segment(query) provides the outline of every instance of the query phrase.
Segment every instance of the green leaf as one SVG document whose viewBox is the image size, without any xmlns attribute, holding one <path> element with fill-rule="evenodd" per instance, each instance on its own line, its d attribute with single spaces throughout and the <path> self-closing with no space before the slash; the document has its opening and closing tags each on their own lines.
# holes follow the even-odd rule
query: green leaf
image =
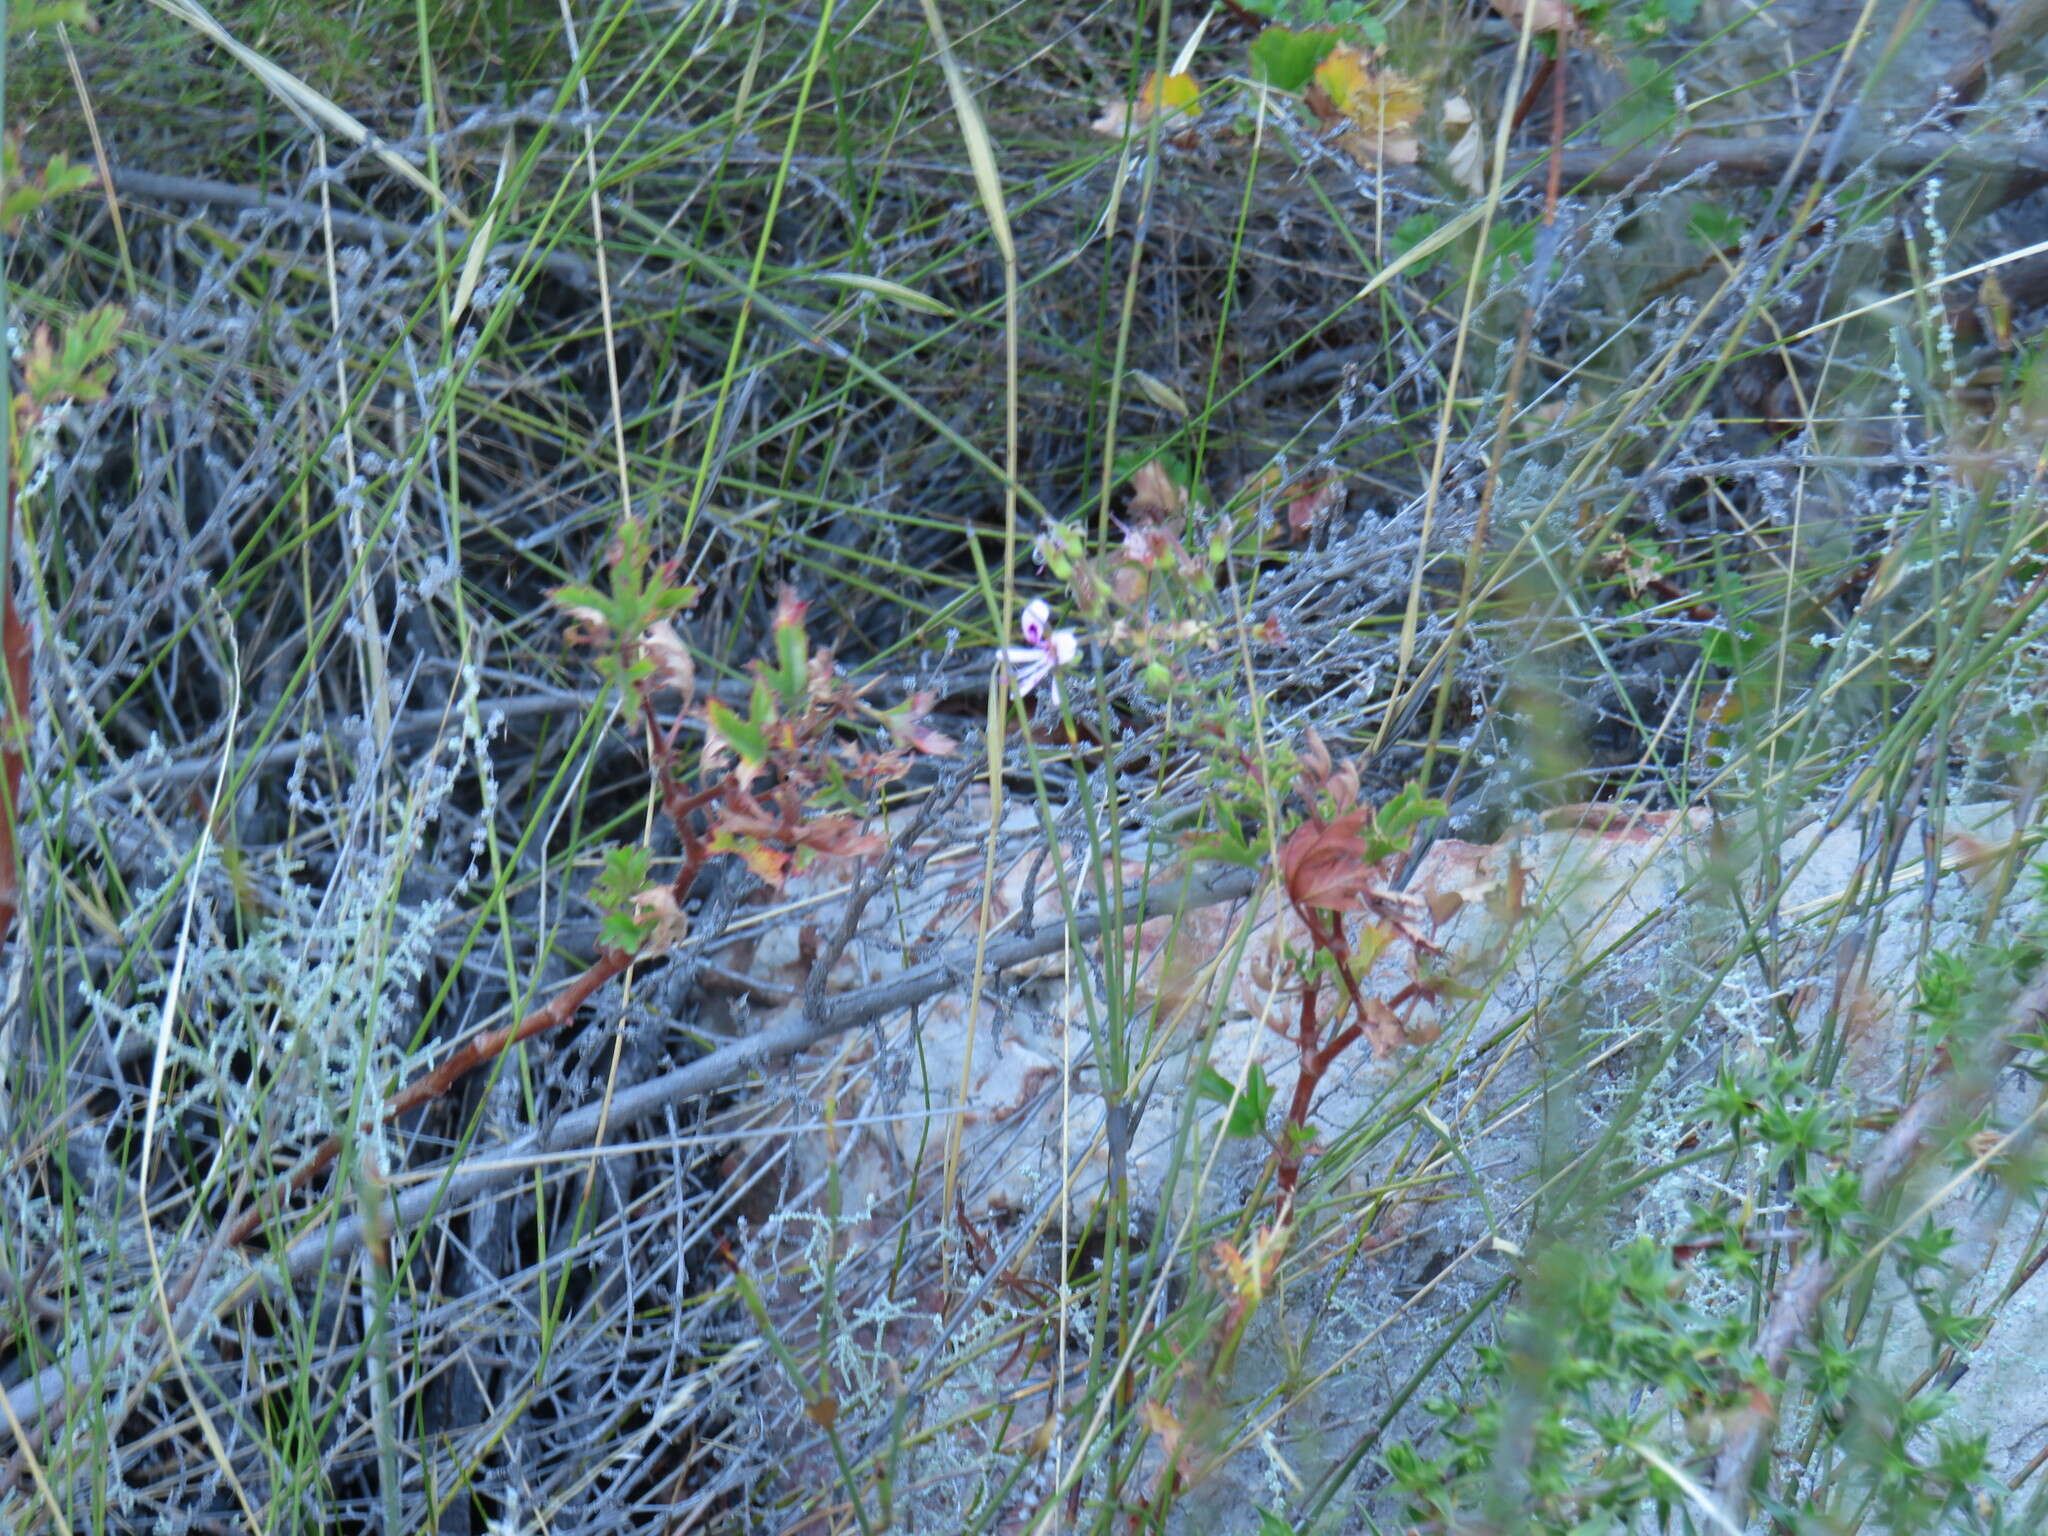
<svg viewBox="0 0 2048 1536">
<path fill-rule="evenodd" d="M 85 189 L 95 184 L 96 173 L 91 167 L 83 164 L 73 165 L 61 151 L 51 156 L 44 169 L 43 180 L 47 196 L 54 197 Z"/>
<path fill-rule="evenodd" d="M 639 846 L 619 846 L 607 850 L 602 871 L 590 890 L 592 899 L 602 907 L 618 907 L 628 902 L 650 883 L 651 855 L 646 848 Z"/>
<path fill-rule="evenodd" d="M 25 218 L 41 206 L 43 199 L 41 189 L 32 185 L 27 186 L 10 184 L 0 200 L 0 226 L 12 230 Z"/>
<path fill-rule="evenodd" d="M 1502 260 L 1511 260 L 1516 268 L 1525 267 L 1533 260 L 1536 226 L 1535 222 L 1521 223 L 1504 221 L 1494 226 L 1488 240 L 1492 263 L 1496 271 Z"/>
<path fill-rule="evenodd" d="M 1610 149 L 1626 149 L 1662 135 L 1677 113 L 1673 72 L 1651 58 L 1638 55 L 1626 60 L 1626 73 L 1630 90 L 1601 122 L 1602 143 Z"/>
<path fill-rule="evenodd" d="M 1198 859 L 1215 860 L 1246 867 L 1258 867 L 1265 861 L 1267 849 L 1265 839 L 1248 837 L 1234 808 L 1226 805 L 1217 805 L 1214 809 L 1212 834 L 1193 840 L 1191 854 Z"/>
<path fill-rule="evenodd" d="M 1442 224 L 1440 216 L 1434 213 L 1421 213 L 1410 216 L 1395 228 L 1389 242 L 1391 253 L 1397 259 L 1405 256 L 1439 230 Z M 1416 262 L 1409 270 L 1412 275 L 1419 277 L 1435 265 L 1441 253 L 1434 253 Z"/>
<path fill-rule="evenodd" d="M 1342 39 L 1336 30 L 1295 31 L 1283 26 L 1272 26 L 1263 30 L 1250 46 L 1253 79 L 1290 93 L 1304 90 L 1317 68 Z"/>
<path fill-rule="evenodd" d="M 1448 808 L 1444 802 L 1424 796 L 1416 784 L 1409 783 L 1395 796 L 1380 807 L 1374 817 L 1375 830 L 1384 837 L 1397 838 L 1422 821 L 1445 816 Z"/>
<path fill-rule="evenodd" d="M 107 370 L 99 366 L 117 347 L 119 326 L 126 312 L 118 306 L 101 306 L 88 313 L 66 333 L 64 352 L 65 364 L 72 378 L 72 392 L 78 400 L 95 400 L 104 397 Z"/>
<path fill-rule="evenodd" d="M 807 688 L 807 636 L 802 622 L 797 619 L 778 619 L 774 627 L 774 638 L 778 661 L 778 688 L 785 700 L 793 704 L 802 699 Z"/>
<path fill-rule="evenodd" d="M 1249 1064 L 1244 1091 L 1232 1111 L 1226 1133 L 1239 1138 L 1255 1136 L 1263 1133 L 1273 1097 L 1273 1092 L 1257 1062 Z"/>
<path fill-rule="evenodd" d="M 1273 1090 L 1256 1062 L 1249 1066 L 1242 1094 L 1235 1085 L 1211 1066 L 1202 1067 L 1195 1086 L 1198 1096 L 1213 1102 L 1231 1105 L 1231 1113 L 1225 1130 L 1228 1137 L 1243 1139 L 1263 1134 L 1273 1098 Z"/>
<path fill-rule="evenodd" d="M 1625 28 L 1631 41 L 1638 43 L 1650 42 L 1663 36 L 1674 26 L 1686 26 L 1697 16 L 1700 0 L 1641 0 L 1626 18 Z"/>
<path fill-rule="evenodd" d="M 730 747 L 739 758 L 751 768 L 765 764 L 768 754 L 766 733 L 753 722 L 740 716 L 721 701 L 714 699 L 706 703 L 706 721 L 715 739 Z"/>
<path fill-rule="evenodd" d="M 629 910 L 609 913 L 600 925 L 599 948 L 617 951 L 630 955 L 638 951 L 652 934 L 655 924 L 654 918 L 636 919 Z"/>
<path fill-rule="evenodd" d="M 650 884 L 651 856 L 646 848 L 638 846 L 608 848 L 602 871 L 590 890 L 591 899 L 607 912 L 599 932 L 599 947 L 629 953 L 638 952 L 654 929 L 653 917 L 636 917 L 632 905 L 633 899 Z"/>
<path fill-rule="evenodd" d="M 104 306 L 83 316 L 66 331 L 59 351 L 51 352 L 47 330 L 40 329 L 22 368 L 29 400 L 37 407 L 62 399 L 89 401 L 103 398 L 112 365 L 104 361 L 115 347 L 124 310 L 113 306 Z"/>
<path fill-rule="evenodd" d="M 1292 1524 L 1265 1508 L 1259 1506 L 1258 1511 L 1260 1519 L 1258 1536 L 1297 1536 L 1296 1528 Z"/>
<path fill-rule="evenodd" d="M 588 608 L 605 615 L 608 623 L 611 616 L 611 601 L 607 595 L 588 585 L 570 584 L 553 589 L 549 596 L 556 605 L 564 609 Z"/>
<path fill-rule="evenodd" d="M 1726 208 L 1708 202 L 1695 202 L 1690 209 L 1687 226 L 1688 233 L 1702 244 L 1718 249 L 1738 244 L 1747 230 L 1747 222 Z"/>
</svg>

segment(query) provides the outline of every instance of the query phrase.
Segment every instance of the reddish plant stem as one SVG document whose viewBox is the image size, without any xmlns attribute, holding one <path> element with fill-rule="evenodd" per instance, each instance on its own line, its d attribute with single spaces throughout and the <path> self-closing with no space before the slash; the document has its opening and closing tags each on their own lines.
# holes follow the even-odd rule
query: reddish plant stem
<svg viewBox="0 0 2048 1536">
<path fill-rule="evenodd" d="M 1532 109 L 1542 90 L 1557 70 L 1557 60 L 1555 56 L 1546 56 L 1525 90 L 1511 117 L 1510 131 L 1519 130 Z"/>
<path fill-rule="evenodd" d="M 626 969 L 636 955 L 614 950 L 604 952 L 597 961 L 546 1005 L 513 1024 L 475 1037 L 436 1068 L 403 1087 L 388 1100 L 377 1118 L 385 1123 L 446 1093 L 464 1076 L 519 1043 L 554 1028 L 567 1021 L 601 987 Z M 231 1246 L 247 1241 L 288 1194 L 304 1189 L 336 1160 L 342 1148 L 341 1136 L 330 1133 L 303 1158 L 271 1196 L 247 1208 L 227 1226 L 224 1241 Z"/>
<path fill-rule="evenodd" d="M 1565 137 L 1568 91 L 1568 72 L 1565 66 L 1568 45 L 1566 32 L 1562 28 L 1555 33 L 1555 52 L 1548 62 L 1551 69 L 1554 89 L 1551 130 L 1551 139 L 1543 220 L 1546 225 L 1554 224 L 1561 188 L 1563 150 Z"/>
<path fill-rule="evenodd" d="M 1318 987 L 1312 982 L 1304 983 L 1300 1022 L 1295 1039 L 1300 1055 L 1300 1065 L 1276 1157 L 1277 1216 L 1283 1223 L 1290 1215 L 1305 1154 L 1306 1132 L 1315 1095 L 1332 1066 L 1367 1033 L 1372 1017 L 1351 965 L 1352 954 L 1339 916 L 1296 905 L 1294 909 L 1316 949 L 1330 957 L 1345 991 L 1353 1020 L 1326 1040 L 1320 1039 L 1317 1012 Z M 1422 994 L 1423 988 L 1411 983 L 1395 995 L 1389 1007 L 1399 1007 Z"/>
<path fill-rule="evenodd" d="M 16 921 L 20 903 L 18 809 L 29 735 L 28 710 L 31 658 L 30 635 L 16 600 L 12 568 L 0 569 L 0 659 L 4 659 L 6 696 L 0 718 L 0 945 L 5 943 Z M 11 470 L 7 488 L 8 548 L 19 534 L 15 524 L 16 486 Z"/>
<path fill-rule="evenodd" d="M 1315 1070 L 1317 1022 L 1317 984 L 1307 980 L 1302 989 L 1300 1019 L 1296 1041 L 1301 1060 L 1278 1151 L 1275 1172 L 1280 1220 L 1285 1220 L 1295 1198 L 1303 1152 L 1298 1130 L 1306 1126 L 1307 1118 L 1321 1074 Z"/>
<path fill-rule="evenodd" d="M 392 1094 L 379 1113 L 378 1122 L 387 1123 L 446 1094 L 466 1076 L 517 1045 L 565 1024 L 599 989 L 630 967 L 640 951 L 605 950 L 590 967 L 546 1004 L 512 1024 L 475 1036 L 436 1067 Z M 664 804 L 683 842 L 683 866 L 670 887 L 678 903 L 685 899 L 709 856 L 692 823 L 693 814 L 722 796 L 730 780 L 696 792 L 685 792 L 667 771 L 672 753 L 656 750 Z M 243 1210 L 226 1228 L 224 1242 L 237 1245 L 249 1239 L 290 1193 L 301 1191 L 337 1160 L 343 1144 L 339 1134 L 329 1134 L 308 1153 L 269 1197 Z"/>
</svg>

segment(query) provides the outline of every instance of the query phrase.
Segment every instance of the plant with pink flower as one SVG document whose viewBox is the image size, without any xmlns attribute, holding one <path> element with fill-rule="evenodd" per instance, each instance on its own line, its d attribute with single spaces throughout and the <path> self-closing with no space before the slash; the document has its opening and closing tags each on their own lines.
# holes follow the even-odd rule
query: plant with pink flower
<svg viewBox="0 0 2048 1536">
<path fill-rule="evenodd" d="M 1073 662 L 1078 654 L 1078 640 L 1070 630 L 1052 628 L 1050 606 L 1042 599 L 1035 599 L 1026 605 L 1020 619 L 1019 632 L 1024 644 L 1003 649 L 1001 655 L 1020 696 L 1027 697 L 1042 683 L 1050 682 L 1050 693 L 1056 706 L 1062 698 L 1057 672 Z"/>
</svg>

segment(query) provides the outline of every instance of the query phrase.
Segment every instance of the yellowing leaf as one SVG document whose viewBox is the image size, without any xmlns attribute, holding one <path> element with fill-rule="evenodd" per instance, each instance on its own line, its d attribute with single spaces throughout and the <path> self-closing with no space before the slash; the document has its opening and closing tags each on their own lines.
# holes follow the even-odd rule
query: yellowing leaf
<svg viewBox="0 0 2048 1536">
<path fill-rule="evenodd" d="M 1356 48 L 1340 45 L 1316 68 L 1308 103 L 1324 120 L 1348 123 L 1350 130 L 1340 135 L 1338 142 L 1364 166 L 1386 163 L 1411 164 L 1419 157 L 1419 141 L 1412 130 L 1424 108 L 1421 86 L 1394 70 L 1376 68 L 1371 58 Z"/>
<path fill-rule="evenodd" d="M 1198 111 L 1199 86 L 1193 78 L 1185 74 L 1171 74 L 1161 78 L 1156 73 L 1148 77 L 1139 100 L 1151 111 L 1163 110 L 1169 114 L 1180 113 L 1192 115 Z"/>
<path fill-rule="evenodd" d="M 1315 70 L 1315 78 L 1338 111 L 1363 128 L 1406 129 L 1420 116 L 1424 104 L 1419 85 L 1391 69 L 1376 69 L 1371 59 L 1359 50 L 1346 46 L 1335 49 Z"/>
<path fill-rule="evenodd" d="M 1123 137 L 1132 127 L 1147 125 L 1156 115 L 1161 118 L 1162 126 L 1178 128 L 1199 114 L 1199 84 L 1187 74 L 1160 75 L 1154 72 L 1147 75 L 1135 103 L 1115 102 L 1106 104 L 1100 117 L 1091 124 L 1091 131 L 1111 137 Z"/>
<path fill-rule="evenodd" d="M 2013 305 L 1996 271 L 1987 272 L 1980 285 L 1978 297 L 1989 319 L 1994 340 L 2000 351 L 2013 351 L 2012 325 Z"/>
</svg>

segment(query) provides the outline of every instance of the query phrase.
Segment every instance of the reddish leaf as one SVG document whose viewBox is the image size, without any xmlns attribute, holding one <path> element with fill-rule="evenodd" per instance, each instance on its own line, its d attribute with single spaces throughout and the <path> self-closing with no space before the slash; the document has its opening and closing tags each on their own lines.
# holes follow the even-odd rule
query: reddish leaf
<svg viewBox="0 0 2048 1536">
<path fill-rule="evenodd" d="M 887 847 L 885 840 L 876 834 L 861 831 L 859 822 L 848 816 L 827 815 L 800 824 L 792 840 L 799 846 L 825 857 L 857 857 L 881 852 Z"/>
<path fill-rule="evenodd" d="M 739 857 L 750 871 L 773 890 L 781 891 L 787 879 L 791 858 L 788 852 L 769 846 L 754 837 L 736 834 L 728 829 L 721 829 L 708 841 L 707 848 L 711 854 L 730 854 Z"/>
<path fill-rule="evenodd" d="M 1300 757 L 1305 777 L 1312 786 L 1319 789 L 1327 779 L 1333 767 L 1333 760 L 1319 733 L 1313 726 L 1308 726 L 1305 731 L 1303 748 Z"/>
<path fill-rule="evenodd" d="M 1364 835 L 1371 827 L 1371 812 L 1355 809 L 1328 823 L 1310 822 L 1296 829 L 1281 847 L 1280 858 L 1282 877 L 1289 897 L 1294 906 L 1337 912 L 1361 911 L 1375 866 L 1365 857 Z"/>
<path fill-rule="evenodd" d="M 1316 525 L 1342 509 L 1347 495 L 1345 484 L 1333 475 L 1304 481 L 1289 499 L 1287 506 L 1287 521 L 1290 533 L 1296 543 L 1306 541 Z"/>
<path fill-rule="evenodd" d="M 1382 999 L 1367 996 L 1364 1000 L 1366 1021 L 1374 1055 L 1382 1058 L 1392 1054 L 1406 1037 L 1401 1020 Z"/>
</svg>

